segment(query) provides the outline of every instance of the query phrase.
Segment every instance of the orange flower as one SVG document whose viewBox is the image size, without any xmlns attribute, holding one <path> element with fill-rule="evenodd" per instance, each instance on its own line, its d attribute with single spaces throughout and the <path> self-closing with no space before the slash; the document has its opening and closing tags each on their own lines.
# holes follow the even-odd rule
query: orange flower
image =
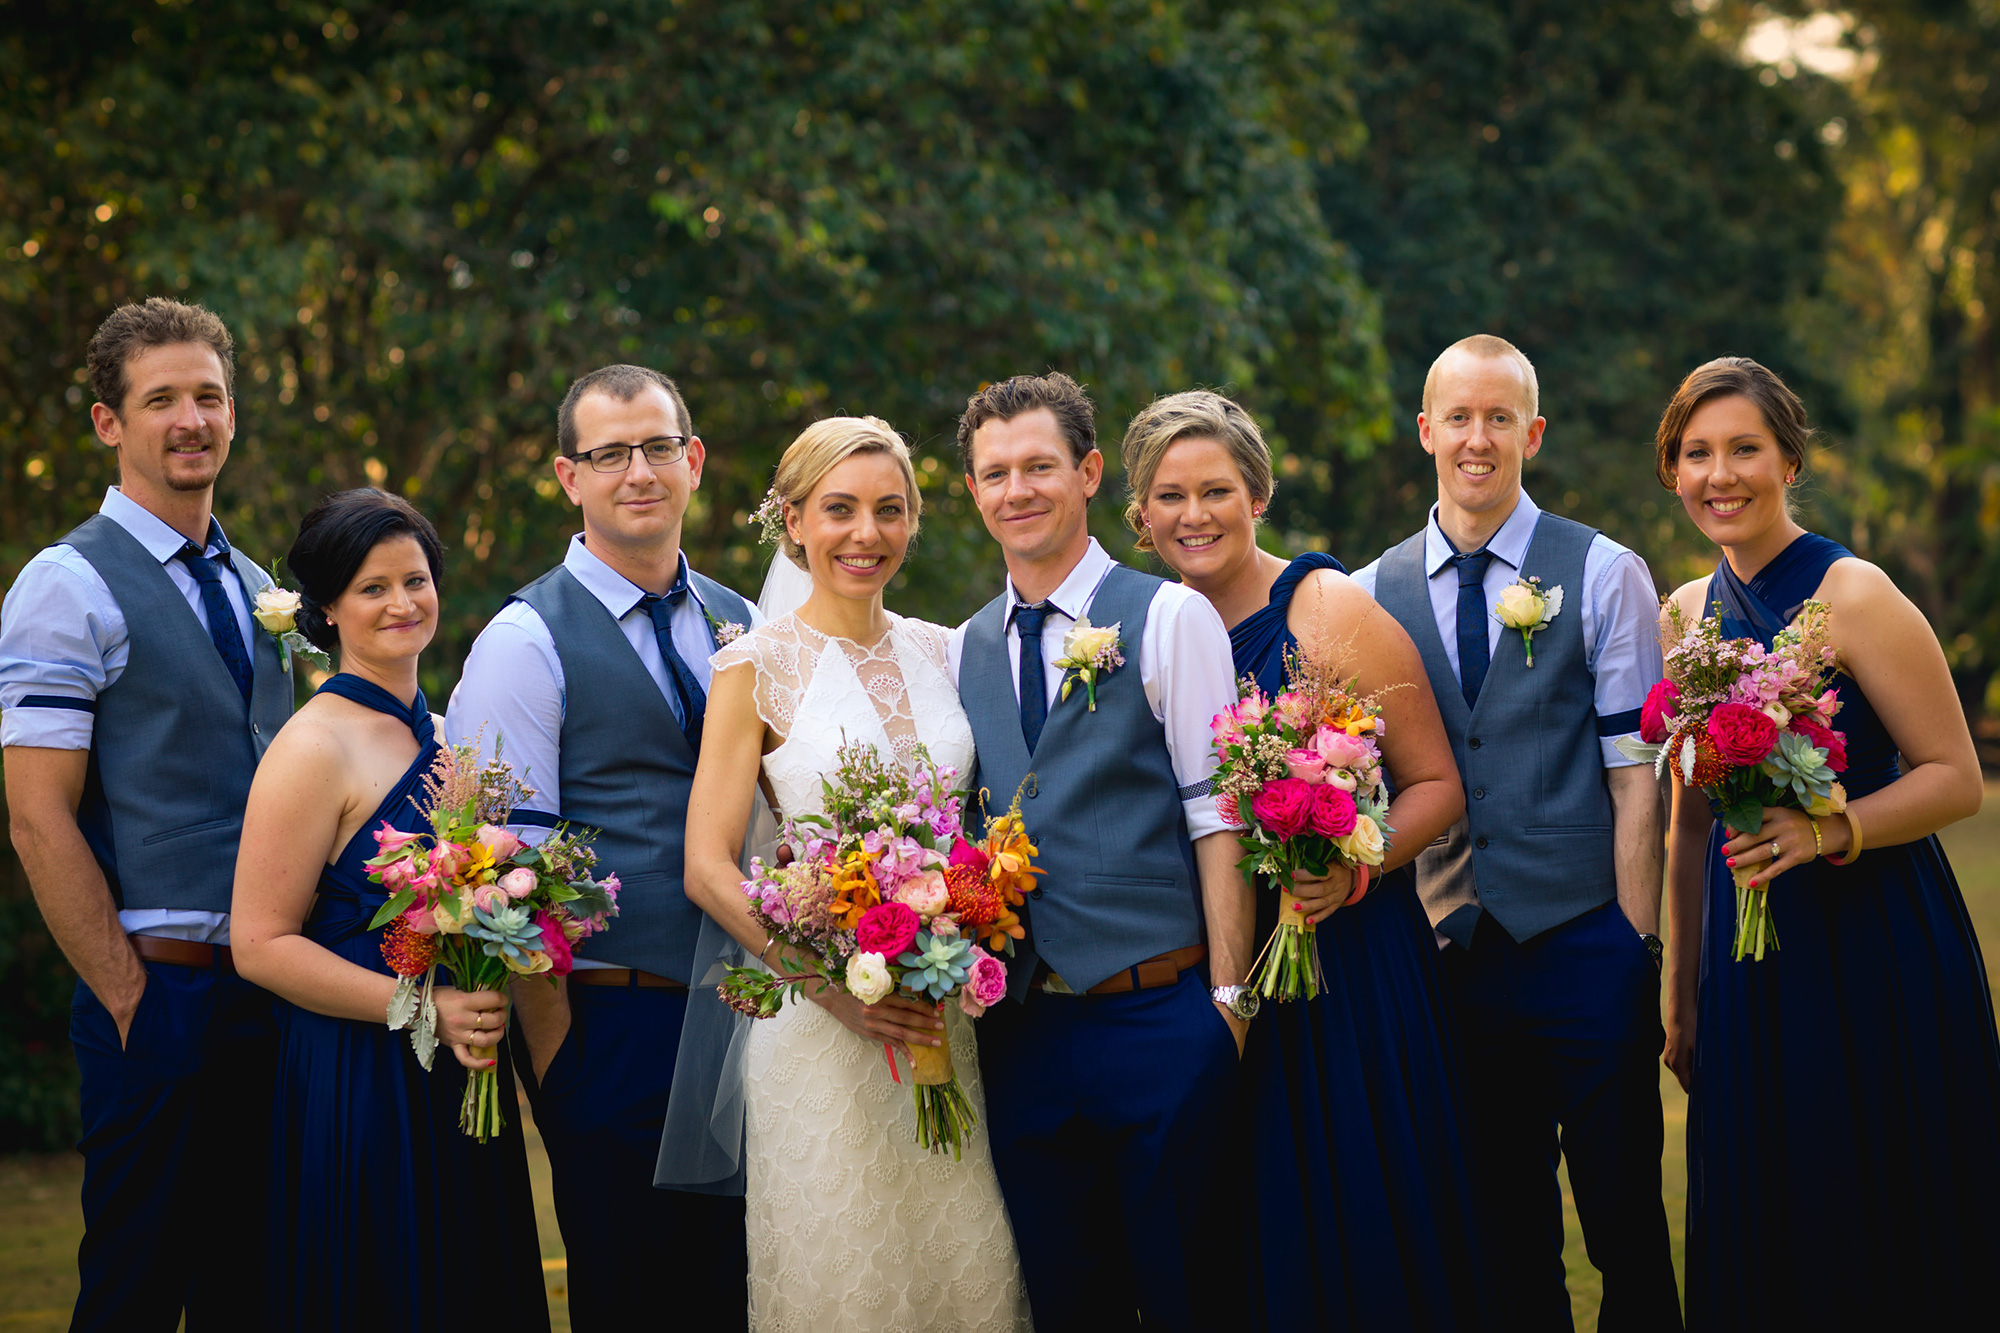
<svg viewBox="0 0 2000 1333">
<path fill-rule="evenodd" d="M 830 914 L 843 929 L 855 929 L 864 913 L 881 902 L 879 884 L 873 875 L 871 857 L 864 851 L 851 852 L 834 874 L 835 895 L 828 908 Z"/>
<path fill-rule="evenodd" d="M 969 928 L 986 926 L 999 918 L 1007 909 L 1000 890 L 977 868 L 967 863 L 948 867 L 944 872 L 952 910 L 962 924 Z"/>
<path fill-rule="evenodd" d="M 436 957 L 436 936 L 416 933 L 409 927 L 404 916 L 398 915 L 385 927 L 380 946 L 383 957 L 399 977 L 415 977 L 427 971 Z"/>
<path fill-rule="evenodd" d="M 1005 949 L 1008 938 L 1020 940 L 1025 938 L 1025 930 L 1018 917 L 1012 910 L 1003 908 L 999 916 L 989 923 L 974 928 L 976 934 L 983 936 L 988 949 L 997 953 Z"/>
</svg>

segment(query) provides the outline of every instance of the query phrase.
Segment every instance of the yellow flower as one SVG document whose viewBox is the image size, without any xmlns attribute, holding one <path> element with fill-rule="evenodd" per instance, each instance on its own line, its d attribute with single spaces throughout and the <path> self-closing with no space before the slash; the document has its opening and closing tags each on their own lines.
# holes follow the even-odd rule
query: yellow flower
<svg viewBox="0 0 2000 1333">
<path fill-rule="evenodd" d="M 301 605 L 301 593 L 272 586 L 259 590 L 254 599 L 253 616 L 266 631 L 275 635 L 282 635 L 296 629 L 296 617 Z"/>
<path fill-rule="evenodd" d="M 1118 642 L 1121 625 L 1115 623 L 1108 626 L 1093 626 L 1087 616 L 1079 619 L 1066 637 L 1064 656 L 1080 663 L 1092 662 L 1100 652 Z"/>
<path fill-rule="evenodd" d="M 1504 626 L 1519 630 L 1531 629 L 1543 620 L 1547 600 L 1523 584 L 1515 582 L 1504 589 L 1495 608 L 1495 614 Z"/>
<path fill-rule="evenodd" d="M 1357 815 L 1354 827 L 1349 834 L 1334 839 L 1335 844 L 1349 861 L 1355 864 L 1380 865 L 1384 859 L 1386 844 L 1380 828 L 1372 818 L 1366 815 Z"/>
<path fill-rule="evenodd" d="M 517 964 L 503 953 L 502 960 L 510 971 L 518 975 L 535 975 L 549 971 L 552 966 L 552 960 L 546 952 L 541 950 L 530 950 L 526 952 L 527 965 Z"/>
<path fill-rule="evenodd" d="M 1806 805 L 1806 814 L 1816 818 L 1844 813 L 1847 805 L 1847 796 L 1843 786 L 1838 781 L 1831 784 L 1829 795 L 1825 797 L 1814 796 Z"/>
</svg>

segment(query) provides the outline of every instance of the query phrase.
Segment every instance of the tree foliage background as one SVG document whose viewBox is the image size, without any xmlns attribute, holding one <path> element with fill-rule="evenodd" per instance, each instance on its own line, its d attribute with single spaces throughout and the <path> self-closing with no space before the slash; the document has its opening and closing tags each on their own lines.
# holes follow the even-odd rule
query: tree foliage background
<svg viewBox="0 0 2000 1333">
<path fill-rule="evenodd" d="M 952 429 L 965 397 L 987 380 L 1056 366 L 1091 385 L 1111 454 L 1129 415 L 1154 394 L 1200 384 L 1235 393 L 1264 420 L 1282 463 L 1271 541 L 1364 561 L 1420 522 L 1434 488 L 1413 430 L 1423 373 L 1439 348 L 1475 330 L 1511 337 L 1537 361 L 1550 429 L 1528 483 L 1543 505 L 1592 521 L 1645 554 L 1664 586 L 1713 558 L 1650 474 L 1657 411 L 1687 368 L 1722 352 L 1752 354 L 1793 379 L 1828 432 L 1810 517 L 1894 571 L 1934 618 L 1974 713 L 1985 711 L 2000 647 L 1992 535 L 2000 519 L 1999 421 L 1988 305 L 1995 280 L 1992 4 L 1753 5 L 1562 0 L 922 0 L 902 5 L 713 0 L 382 4 L 0 1 L 0 580 L 94 508 L 114 468 L 89 431 L 83 347 L 113 305 L 159 292 L 207 303 L 239 338 L 238 437 L 217 501 L 231 538 L 266 561 L 283 555 L 299 515 L 325 492 L 370 481 L 403 491 L 447 537 L 446 622 L 424 668 L 431 698 L 446 698 L 467 645 L 507 592 L 553 563 L 576 520 L 550 476 L 555 402 L 577 373 L 615 359 L 653 365 L 680 379 L 711 460 L 686 536 L 695 562 L 754 593 L 764 562 L 747 521 L 782 447 L 811 419 L 845 411 L 886 416 L 916 445 L 929 514 L 895 597 L 900 609 L 954 623 L 993 593 L 1000 568 L 959 484 Z M 0 1146 L 54 1146 L 73 1131 L 61 966 L 9 857 L 0 909 L 0 1055 Z M 1757 58 L 1758 38 L 1811 26 L 1847 64 Z M 1094 521 L 1123 550 L 1114 502 Z"/>
</svg>

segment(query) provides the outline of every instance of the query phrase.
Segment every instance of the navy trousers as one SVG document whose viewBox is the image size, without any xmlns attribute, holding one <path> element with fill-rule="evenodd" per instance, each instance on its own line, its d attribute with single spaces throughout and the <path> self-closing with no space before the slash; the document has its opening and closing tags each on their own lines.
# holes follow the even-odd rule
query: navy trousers
<svg viewBox="0 0 2000 1333">
<path fill-rule="evenodd" d="M 629 1327 L 635 1314 L 665 1309 L 692 1326 L 717 1329 L 747 1326 L 747 1250 L 743 1199 L 658 1189 L 653 1184 L 687 994 L 662 988 L 574 986 L 568 987 L 571 1027 L 537 1088 L 529 1073 L 525 1042 L 515 1042 L 516 1054 L 550 1161 L 556 1210 L 568 1258 L 568 1300 L 572 1326 L 580 1332 Z"/>
<path fill-rule="evenodd" d="M 1248 1130 L 1227 1120 L 1236 1092 L 1238 1056 L 1233 1036 L 1208 996 L 1204 973 L 1189 972 L 1171 986 L 1110 996 L 1030 995 L 1024 1004 L 1006 1000 L 979 1020 L 978 1031 L 990 1143 L 1039 1333 L 1121 1333 L 1125 1330 L 1216 1330 L 1237 1325 L 1249 1299 L 1238 1224 L 1246 1205 L 1245 1174 L 1225 1172 L 1230 1142 Z"/>
<path fill-rule="evenodd" d="M 1589 1258 L 1604 1276 L 1599 1328 L 1608 1333 L 1682 1328 L 1661 1190 L 1662 1112 L 1658 1084 L 1663 1032 L 1659 1017 L 1659 978 L 1647 949 L 1614 902 L 1518 943 L 1488 915 L 1480 917 L 1470 951 L 1449 945 L 1442 956 L 1466 1063 L 1473 1175 L 1496 1300 L 1495 1326 L 1528 1330 L 1568 1330 L 1573 1327 L 1563 1265 L 1563 1223 L 1557 1161 L 1565 1158 Z"/>
<path fill-rule="evenodd" d="M 229 1237 L 242 1238 L 268 1207 L 269 1124 L 277 1050 L 273 997 L 229 971 L 147 962 L 148 982 L 122 1048 L 112 1014 L 80 980 L 72 1003 L 71 1034 L 81 1077 L 84 1236 L 78 1254 L 80 1289 L 71 1329 L 173 1332 L 185 1314 L 188 1333 L 263 1327 L 262 1264 L 230 1257 Z"/>
</svg>

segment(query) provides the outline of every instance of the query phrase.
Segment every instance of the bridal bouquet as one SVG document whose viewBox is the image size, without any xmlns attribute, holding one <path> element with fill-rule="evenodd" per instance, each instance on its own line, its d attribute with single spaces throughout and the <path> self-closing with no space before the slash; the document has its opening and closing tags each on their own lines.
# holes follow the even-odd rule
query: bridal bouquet
<svg viewBox="0 0 2000 1333">
<path fill-rule="evenodd" d="M 1313 932 L 1290 887 L 1299 872 L 1323 877 L 1335 863 L 1355 868 L 1352 904 L 1366 893 L 1369 869 L 1382 863 L 1387 851 L 1387 791 L 1378 739 L 1385 729 L 1378 696 L 1358 694 L 1358 679 L 1341 683 L 1293 651 L 1286 658 L 1288 690 L 1270 699 L 1248 677 L 1240 683 L 1240 701 L 1212 719 L 1214 744 L 1219 763 L 1214 782 L 1221 817 L 1234 826 L 1247 853 L 1238 870 L 1264 875 L 1280 887 L 1279 924 L 1252 968 L 1249 984 L 1265 998 L 1314 999 L 1324 984 Z"/>
<path fill-rule="evenodd" d="M 871 1005 L 895 993 L 940 1009 L 951 998 L 974 1019 L 1007 995 L 1006 957 L 1025 932 L 1016 912 L 1038 872 L 1016 800 L 1006 813 L 990 820 L 980 842 L 964 838 L 955 770 L 933 764 L 923 751 L 908 773 L 864 743 L 841 747 L 835 772 L 824 780 L 824 815 L 801 815 L 786 821 L 780 838 L 794 857 L 782 866 L 752 861 L 752 877 L 742 883 L 754 919 L 782 945 L 775 974 L 758 968 L 733 968 L 718 990 L 731 1007 L 754 1018 L 771 1017 L 808 982 L 826 982 Z M 952 1068 L 948 1036 L 940 1047 L 912 1047 L 912 1080 L 920 1146 L 957 1157 L 976 1119 Z M 902 1081 L 891 1050 L 885 1047 L 893 1079 Z"/>
<path fill-rule="evenodd" d="M 1791 626 L 1777 635 L 1770 650 L 1754 639 L 1722 639 L 1719 619 L 1708 616 L 1690 623 L 1678 606 L 1668 605 L 1675 643 L 1665 653 L 1666 678 L 1655 684 L 1643 706 L 1639 743 L 1623 738 L 1617 747 L 1630 758 L 1654 761 L 1656 773 L 1670 767 L 1677 781 L 1701 790 L 1728 829 L 1753 836 L 1762 828 L 1764 807 L 1795 808 L 1815 817 L 1839 813 L 1846 808 L 1846 794 L 1835 776 L 1846 769 L 1845 736 L 1830 727 L 1842 704 L 1828 683 L 1838 664 L 1828 636 L 1829 606 L 1808 600 Z M 1769 874 L 1762 865 L 1731 870 L 1736 886 L 1735 960 L 1758 959 L 1778 946 L 1768 907 Z"/>
<path fill-rule="evenodd" d="M 372 879 L 391 893 L 370 923 L 370 930 L 385 926 L 382 955 L 400 979 L 386 1017 L 392 1031 L 410 1027 L 412 1046 L 423 1069 L 430 1070 L 437 1044 L 434 987 L 441 966 L 463 991 L 500 990 L 513 976 L 544 974 L 553 980 L 570 972 L 574 944 L 606 928 L 621 887 L 615 875 L 592 879 L 596 856 L 585 839 L 562 826 L 533 848 L 504 828 L 515 805 L 533 795 L 498 757 L 482 767 L 477 742 L 443 749 L 423 785 L 428 831 L 401 832 L 385 824 L 373 834 L 380 854 L 366 863 Z M 459 1127 L 484 1144 L 504 1125 L 496 1068 L 469 1070 Z"/>
</svg>

